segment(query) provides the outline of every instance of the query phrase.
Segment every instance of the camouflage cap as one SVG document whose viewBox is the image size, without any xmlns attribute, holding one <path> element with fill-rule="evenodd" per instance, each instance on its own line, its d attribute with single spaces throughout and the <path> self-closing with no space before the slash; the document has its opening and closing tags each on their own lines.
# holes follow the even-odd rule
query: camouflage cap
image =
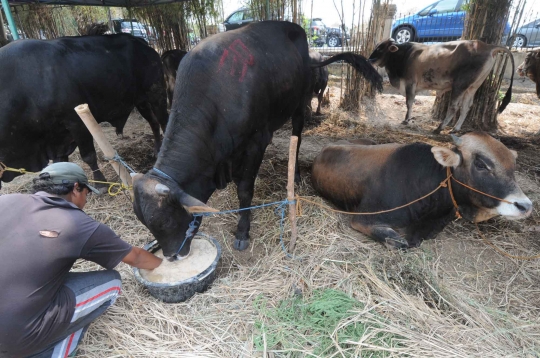
<svg viewBox="0 0 540 358">
<path fill-rule="evenodd" d="M 41 171 L 41 173 L 48 173 L 51 179 L 54 184 L 70 184 L 79 183 L 89 188 L 88 189 L 97 194 L 101 194 L 98 190 L 90 185 L 87 177 L 84 171 L 81 167 L 74 163 L 68 162 L 57 162 L 59 163 L 54 163 L 48 166 Z"/>
</svg>

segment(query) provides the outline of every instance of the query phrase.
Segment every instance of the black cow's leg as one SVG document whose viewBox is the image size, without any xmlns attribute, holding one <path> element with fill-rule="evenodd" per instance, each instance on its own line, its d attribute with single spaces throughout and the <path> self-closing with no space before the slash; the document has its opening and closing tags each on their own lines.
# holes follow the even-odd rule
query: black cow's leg
<svg viewBox="0 0 540 358">
<path fill-rule="evenodd" d="M 94 180 L 99 181 L 106 181 L 106 179 L 100 170 L 97 163 L 97 156 L 93 141 L 93 137 L 81 120 L 75 115 L 74 117 L 65 120 L 64 123 L 71 134 L 79 149 L 80 156 L 85 163 L 89 165 L 93 173 Z M 97 187 L 102 188 L 106 188 L 107 184 L 96 184 Z"/>
<path fill-rule="evenodd" d="M 318 105 L 316 113 L 318 115 L 322 114 L 321 113 L 321 105 L 324 95 L 325 90 L 327 86 L 325 84 L 318 94 Z"/>
<path fill-rule="evenodd" d="M 407 85 L 405 89 L 407 110 L 406 117 L 402 124 L 407 125 L 409 122 L 411 118 L 412 114 L 412 106 L 413 106 L 416 94 L 416 85 L 414 84 L 409 84 L 411 85 Z"/>
<path fill-rule="evenodd" d="M 423 220 L 417 224 L 411 226 L 406 229 L 407 234 L 406 235 L 407 243 L 408 241 L 410 247 L 416 247 L 420 245 L 422 241 L 432 239 L 436 237 L 451 221 L 455 219 L 455 210 L 450 210 L 450 212 L 444 216 L 440 218 L 429 220 Z"/>
<path fill-rule="evenodd" d="M 301 135 L 304 125 L 306 116 L 308 120 L 311 118 L 311 93 L 309 97 L 305 99 L 305 104 L 298 107 L 295 111 L 292 118 L 292 125 L 293 129 L 291 134 L 298 137 L 298 142 L 297 147 L 295 169 L 295 182 L 300 183 L 301 178 L 300 176 L 299 161 L 298 161 L 301 142 Z"/>
<path fill-rule="evenodd" d="M 388 244 L 392 246 L 400 249 L 404 249 L 409 247 L 407 240 L 401 235 L 391 228 L 384 226 L 378 226 L 368 225 L 363 222 L 361 216 L 353 216 L 351 223 L 351 227 L 356 230 L 382 243 Z"/>
<path fill-rule="evenodd" d="M 246 208 L 251 206 L 254 190 L 255 180 L 267 146 L 271 141 L 272 137 L 272 133 L 262 133 L 249 143 L 242 160 L 243 165 L 241 166 L 242 170 L 240 174 L 235 173 L 235 182 L 237 186 L 237 191 L 239 200 L 240 208 Z M 240 218 L 238 224 L 236 236 L 233 247 L 237 250 L 241 251 L 246 249 L 249 245 L 249 238 L 251 210 L 240 211 Z"/>
<path fill-rule="evenodd" d="M 146 119 L 150 126 L 152 130 L 154 137 L 154 154 L 157 158 L 157 155 L 161 146 L 160 124 L 156 115 L 152 109 L 149 102 L 144 102 L 136 106 L 138 110 L 145 119 Z"/>
</svg>

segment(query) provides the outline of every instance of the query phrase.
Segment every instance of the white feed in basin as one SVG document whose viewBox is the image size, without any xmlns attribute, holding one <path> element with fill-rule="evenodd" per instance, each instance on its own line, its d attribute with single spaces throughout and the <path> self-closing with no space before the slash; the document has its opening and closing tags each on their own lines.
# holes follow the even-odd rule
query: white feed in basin
<svg viewBox="0 0 540 358">
<path fill-rule="evenodd" d="M 148 281 L 160 283 L 169 283 L 182 281 L 198 275 L 207 269 L 216 259 L 217 251 L 216 247 L 210 242 L 204 239 L 193 239 L 191 243 L 190 253 L 185 259 L 170 262 L 164 258 L 162 262 L 160 266 L 153 270 L 140 269 L 141 276 Z M 161 249 L 153 254 L 161 258 L 164 257 Z"/>
</svg>

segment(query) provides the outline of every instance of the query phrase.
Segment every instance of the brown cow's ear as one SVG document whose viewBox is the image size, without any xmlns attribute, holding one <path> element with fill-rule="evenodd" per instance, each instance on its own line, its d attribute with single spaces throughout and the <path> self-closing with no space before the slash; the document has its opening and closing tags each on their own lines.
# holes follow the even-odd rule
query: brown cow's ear
<svg viewBox="0 0 540 358">
<path fill-rule="evenodd" d="M 389 46 L 389 48 L 388 48 L 390 52 L 395 52 L 399 50 L 399 48 L 395 45 L 391 44 L 393 45 Z"/>
<path fill-rule="evenodd" d="M 431 152 L 433 153 L 434 157 L 438 163 L 445 167 L 456 167 L 461 163 L 461 158 L 458 154 L 451 150 L 447 148 L 441 147 L 432 147 Z"/>
</svg>

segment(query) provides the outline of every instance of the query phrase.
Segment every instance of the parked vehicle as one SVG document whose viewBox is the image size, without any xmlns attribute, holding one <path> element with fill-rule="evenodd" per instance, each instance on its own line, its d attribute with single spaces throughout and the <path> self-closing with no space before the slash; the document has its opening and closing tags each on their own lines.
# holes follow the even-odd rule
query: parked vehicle
<svg viewBox="0 0 540 358">
<path fill-rule="evenodd" d="M 240 8 L 229 15 L 223 23 L 224 28 L 225 26 L 225 31 L 228 31 L 242 27 L 254 21 L 255 21 L 252 14 L 251 10 L 248 8 Z"/>
<path fill-rule="evenodd" d="M 116 33 L 128 33 L 133 35 L 133 36 L 141 38 L 148 42 L 149 42 L 147 31 L 143 24 L 142 24 L 135 19 L 114 19 L 113 21 L 112 19 L 114 31 Z"/>
<path fill-rule="evenodd" d="M 540 46 L 540 19 L 537 19 L 518 28 L 515 33 L 511 38 L 510 43 L 512 43 L 512 47 L 533 47 Z"/>
<path fill-rule="evenodd" d="M 343 33 L 342 29 L 338 27 L 329 27 L 326 34 L 327 40 L 327 45 L 330 47 L 335 47 L 342 46 L 342 40 L 344 40 L 346 44 L 350 41 L 350 36 L 346 31 L 343 35 Z"/>
<path fill-rule="evenodd" d="M 327 32 L 327 28 L 321 18 L 313 18 L 310 22 L 310 31 L 309 38 L 310 36 L 310 41 L 314 46 L 319 47 L 323 47 L 326 42 L 327 37 L 326 36 Z"/>
<path fill-rule="evenodd" d="M 447 41 L 459 39 L 463 33 L 466 12 L 462 7 L 467 0 L 439 0 L 429 5 L 415 14 L 396 19 L 392 27 L 392 36 L 399 44 L 414 41 L 423 42 L 430 41 Z M 504 33 L 508 34 L 511 26 L 507 23 Z"/>
</svg>

